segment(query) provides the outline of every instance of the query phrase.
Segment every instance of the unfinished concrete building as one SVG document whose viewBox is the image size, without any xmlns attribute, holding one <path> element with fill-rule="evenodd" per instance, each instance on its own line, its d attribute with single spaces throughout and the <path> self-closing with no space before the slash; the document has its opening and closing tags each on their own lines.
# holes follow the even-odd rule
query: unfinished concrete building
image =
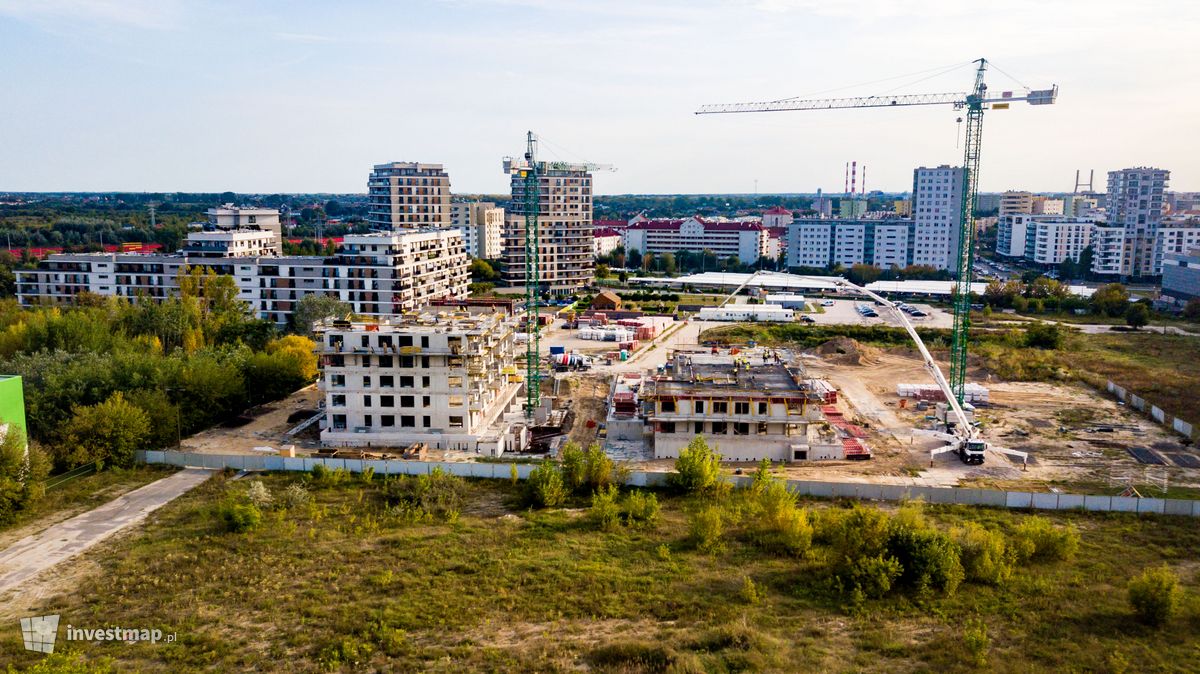
<svg viewBox="0 0 1200 674">
<path fill-rule="evenodd" d="M 493 457 L 524 446 L 523 429 L 514 429 L 508 420 L 522 382 L 515 360 L 514 322 L 503 314 L 438 313 L 410 314 L 383 322 L 326 320 L 316 326 L 322 392 L 325 400 L 326 417 L 321 432 L 322 445 L 337 447 L 384 448 L 424 443 L 434 449 L 465 450 Z"/>
<path fill-rule="evenodd" d="M 677 353 L 667 363 L 664 371 L 648 379 L 642 386 L 641 401 L 644 416 L 651 432 L 654 458 L 676 458 L 695 436 L 702 436 L 728 461 L 807 461 L 855 458 L 847 455 L 838 428 L 826 421 L 820 407 L 820 394 L 814 392 L 798 370 L 759 354 L 744 356 L 713 355 L 706 353 Z"/>
</svg>

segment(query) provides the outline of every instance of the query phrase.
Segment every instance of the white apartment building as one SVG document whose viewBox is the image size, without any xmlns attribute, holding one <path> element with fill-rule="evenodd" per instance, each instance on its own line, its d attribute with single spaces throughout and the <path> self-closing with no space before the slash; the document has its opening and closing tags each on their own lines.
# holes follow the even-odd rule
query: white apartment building
<svg viewBox="0 0 1200 674">
<path fill-rule="evenodd" d="M 1093 233 L 1097 225 L 1090 219 L 1024 214 L 1010 214 L 999 218 L 996 252 L 1007 257 L 1020 258 L 1046 265 L 1059 265 L 1064 259 L 1078 260 L 1083 250 L 1092 244 Z"/>
<path fill-rule="evenodd" d="M 1128 241 L 1120 275 L 1138 277 L 1155 275 L 1156 260 L 1155 253 L 1157 230 L 1164 214 L 1164 198 L 1170 171 L 1147 167 L 1138 167 L 1109 172 L 1106 199 L 1106 217 L 1109 225 L 1123 228 Z"/>
<path fill-rule="evenodd" d="M 502 232 L 504 227 L 505 211 L 491 202 L 476 202 L 452 202 L 450 214 L 451 225 L 462 232 L 467 254 L 473 257 L 485 259 L 500 259 L 503 249 Z"/>
<path fill-rule="evenodd" d="M 1123 227 L 1097 223 L 1092 235 L 1093 247 L 1093 259 L 1091 269 L 1094 274 L 1111 275 L 1122 275 L 1127 264 L 1126 260 L 1129 255 L 1128 247 L 1133 240 L 1127 238 Z"/>
<path fill-rule="evenodd" d="M 849 267 L 858 264 L 874 265 L 886 269 L 893 267 L 902 268 L 913 264 L 913 240 L 915 225 L 912 220 L 894 219 L 882 220 L 798 219 L 788 227 L 786 238 L 787 263 L 789 267 L 809 267 L 826 268 L 839 265 Z"/>
<path fill-rule="evenodd" d="M 681 251 L 695 252 L 710 251 L 719 258 L 735 257 L 744 264 L 753 264 L 769 254 L 769 233 L 760 222 L 725 222 L 705 221 L 696 216 L 683 220 L 644 220 L 632 221 L 622 234 L 626 252 L 638 251 L 643 254 L 650 253 L 657 254 Z"/>
<path fill-rule="evenodd" d="M 958 252 L 962 223 L 962 202 L 965 179 L 965 169 L 944 165 L 934 168 L 921 167 L 914 170 L 913 203 L 914 234 L 913 239 L 912 265 L 925 265 L 956 272 Z"/>
<path fill-rule="evenodd" d="M 588 171 L 556 167 L 553 163 L 539 162 L 538 175 L 539 180 L 538 195 L 539 271 L 542 291 L 557 295 L 572 294 L 593 283 L 594 273 L 592 175 Z M 511 178 L 511 212 L 506 213 L 506 221 L 503 233 L 503 277 L 510 286 L 523 286 L 525 282 L 525 178 L 515 172 Z"/>
<path fill-rule="evenodd" d="M 451 206 L 450 178 L 442 165 L 413 162 L 392 162 L 374 166 L 368 180 L 368 192 L 369 206 L 367 221 L 376 230 L 420 229 L 433 227 L 442 228 L 450 226 Z"/>
<path fill-rule="evenodd" d="M 189 233 L 182 250 L 188 257 L 199 258 L 254 257 L 276 255 L 278 238 L 273 232 L 247 229 L 235 229 L 233 230 L 208 230 Z"/>
<path fill-rule="evenodd" d="M 282 230 L 279 211 L 275 209 L 240 206 L 228 203 L 215 208 L 208 209 L 206 213 L 208 220 L 208 229 L 231 230 L 257 230 L 271 232 L 274 236 L 274 254 L 282 254 Z"/>
<path fill-rule="evenodd" d="M 403 447 L 424 442 L 432 448 L 471 451 L 492 457 L 522 446 L 520 430 L 515 433 L 504 417 L 513 407 L 522 384 L 516 361 L 515 324 L 503 314 L 449 314 L 442 312 L 376 322 L 325 320 L 316 327 L 321 374 L 319 386 L 325 401 L 325 417 L 321 432 L 322 445 L 378 448 Z"/>
<path fill-rule="evenodd" d="M 763 212 L 762 219 L 763 226 L 767 228 L 785 227 L 793 222 L 793 213 L 788 209 L 776 206 Z"/>
<path fill-rule="evenodd" d="M 597 257 L 610 254 L 623 245 L 623 237 L 621 232 L 615 229 L 609 228 L 596 228 L 593 232 L 593 254 Z"/>
<path fill-rule="evenodd" d="M 1200 220 L 1193 219 L 1189 221 L 1165 222 L 1158 227 L 1154 250 L 1153 264 L 1151 270 L 1151 275 L 1158 276 L 1164 273 L 1164 261 L 1167 255 L 1174 254 L 1181 255 L 1200 247 Z"/>
<path fill-rule="evenodd" d="M 330 295 L 348 303 L 356 314 L 383 317 L 414 310 L 442 297 L 464 298 L 468 295 L 469 271 L 460 233 L 453 229 L 346 235 L 338 252 L 333 257 L 257 255 L 244 255 L 237 245 L 243 232 L 192 232 L 180 254 L 98 253 L 52 255 L 39 262 L 37 269 L 17 271 L 17 296 L 25 307 L 38 303 L 70 303 L 82 292 L 133 299 L 140 296 L 161 299 L 178 294 L 178 275 L 192 265 L 210 268 L 217 274 L 233 276 L 239 289 L 239 298 L 247 302 L 255 317 L 286 325 L 298 301 L 306 294 Z M 250 243 L 262 247 L 262 239 L 250 238 Z M 222 255 L 219 246 L 228 246 Z"/>
</svg>

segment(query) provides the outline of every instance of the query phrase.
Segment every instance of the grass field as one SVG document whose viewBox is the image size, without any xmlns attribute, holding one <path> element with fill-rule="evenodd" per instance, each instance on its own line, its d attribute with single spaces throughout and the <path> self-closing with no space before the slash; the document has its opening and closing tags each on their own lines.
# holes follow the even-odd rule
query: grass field
<svg viewBox="0 0 1200 674">
<path fill-rule="evenodd" d="M 116 496 L 167 476 L 177 469 L 164 466 L 139 466 L 131 469 L 110 468 L 95 474 L 75 478 L 47 491 L 44 497 L 34 502 L 30 509 L 19 511 L 13 521 L 0 526 L 0 533 L 13 530 L 42 519 L 87 510 L 112 500 Z M 55 478 L 51 477 L 49 482 L 56 482 Z"/>
<path fill-rule="evenodd" d="M 313 489 L 314 505 L 267 511 L 259 529 L 229 534 L 213 510 L 248 488 L 248 480 L 227 483 L 220 476 L 159 511 L 141 533 L 106 545 L 94 558 L 103 570 L 75 592 L 46 601 L 44 613 L 60 613 L 65 624 L 157 627 L 180 635 L 177 644 L 69 644 L 74 654 L 90 661 L 111 656 L 118 671 L 542 671 L 662 672 L 803 671 L 1181 671 L 1198 669 L 1200 529 L 1193 520 L 1065 512 L 1048 516 L 1057 524 L 1077 526 L 1082 541 L 1073 561 L 1020 564 L 1009 581 L 995 586 L 965 582 L 952 594 L 904 591 L 853 605 L 831 589 L 829 551 L 822 542 L 800 557 L 771 553 L 730 529 L 717 553 L 700 552 L 688 537 L 688 515 L 707 501 L 659 493 L 663 508 L 656 526 L 602 531 L 588 519 L 583 498 L 568 502 L 566 509 L 530 511 L 518 506 L 517 487 L 501 481 L 467 483 L 460 514 L 432 522 L 386 508 L 381 480 Z M 1182 614 L 1162 629 L 1135 622 L 1125 599 L 1124 583 L 1142 569 L 1163 564 L 1177 570 L 1187 591 Z M 1000 510 L 929 506 L 925 514 L 940 531 L 972 521 L 1010 533 L 1030 515 Z M 31 667 L 41 656 L 23 652 L 16 629 L 0 633 L 0 660 Z M 277 498 L 298 475 L 268 475 L 263 480 Z M 740 491 L 719 501 L 729 514 L 746 508 L 746 494 Z M 843 507 L 835 503 L 807 503 L 813 518 Z"/>
</svg>

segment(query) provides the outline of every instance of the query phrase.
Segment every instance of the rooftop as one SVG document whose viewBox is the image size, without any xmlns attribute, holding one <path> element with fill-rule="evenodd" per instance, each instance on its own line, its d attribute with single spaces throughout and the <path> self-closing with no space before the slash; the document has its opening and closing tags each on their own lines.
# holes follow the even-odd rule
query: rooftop
<svg viewBox="0 0 1200 674">
<path fill-rule="evenodd" d="M 509 321 L 504 313 L 476 314 L 457 312 L 440 311 L 435 313 L 425 312 L 404 314 L 400 316 L 381 320 L 348 320 L 328 318 L 314 324 L 314 333 L 332 332 L 377 332 L 383 334 L 484 334 L 492 331 Z"/>
<path fill-rule="evenodd" d="M 801 372 L 784 364 L 763 359 L 764 351 L 759 353 L 751 352 L 734 356 L 726 355 L 713 355 L 701 353 L 677 354 L 668 365 L 666 376 L 651 379 L 649 396 L 697 395 L 760 394 L 802 394 L 806 391 Z"/>
</svg>

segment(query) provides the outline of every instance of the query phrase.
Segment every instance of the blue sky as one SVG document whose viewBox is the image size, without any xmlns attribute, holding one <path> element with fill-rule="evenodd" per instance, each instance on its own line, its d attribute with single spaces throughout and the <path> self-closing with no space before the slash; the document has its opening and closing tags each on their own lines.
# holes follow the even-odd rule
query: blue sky
<svg viewBox="0 0 1200 674">
<path fill-rule="evenodd" d="M 960 162 L 954 111 L 947 107 L 715 116 L 692 115 L 698 104 L 788 97 L 965 90 L 971 82 L 970 60 L 983 55 L 1030 87 L 1061 86 L 1059 105 L 990 112 L 985 122 L 982 189 L 1070 190 L 1075 170 L 1150 165 L 1171 169 L 1173 190 L 1200 190 L 1200 96 L 1194 83 L 1200 60 L 1200 2 L 1158 0 L 1091 1 L 773 0 L 396 0 L 388 2 L 196 2 L 181 0 L 0 0 L 0 79 L 7 93 L 0 107 L 0 190 L 240 191 L 244 192 L 363 191 L 371 164 L 396 160 L 444 163 L 458 192 L 504 192 L 501 157 L 521 152 L 526 128 L 546 138 L 543 156 L 613 163 L 618 171 L 596 175 L 597 193 L 730 192 L 760 192 L 842 190 L 845 161 L 868 165 L 867 188 L 905 190 L 914 166 Z M 994 91 L 1021 86 L 995 70 L 988 79 Z M 924 73 L 964 65 L 923 82 Z"/>
</svg>

